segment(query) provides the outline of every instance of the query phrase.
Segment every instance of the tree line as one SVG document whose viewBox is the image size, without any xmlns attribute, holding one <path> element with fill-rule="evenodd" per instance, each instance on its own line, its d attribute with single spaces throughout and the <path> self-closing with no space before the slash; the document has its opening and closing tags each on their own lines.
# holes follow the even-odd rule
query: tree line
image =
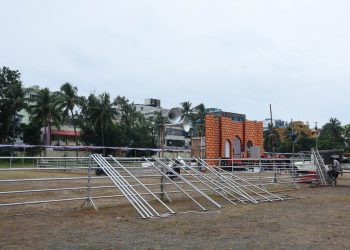
<svg viewBox="0 0 350 250">
<path fill-rule="evenodd" d="M 80 127 L 80 140 L 86 145 L 140 147 L 151 148 L 159 146 L 156 139 L 161 127 L 160 124 L 165 124 L 165 119 L 162 114 L 158 114 L 151 120 L 144 117 L 141 113 L 136 111 L 136 106 L 125 97 L 119 96 L 113 99 L 109 93 L 91 94 L 87 97 L 78 95 L 78 88 L 69 83 L 65 83 L 60 87 L 60 91 L 51 92 L 48 88 L 43 88 L 36 92 L 32 98 L 27 97 L 26 92 L 32 93 L 33 89 L 23 87 L 19 71 L 4 67 L 0 69 L 0 143 L 14 143 L 17 138 L 21 138 L 24 143 L 33 145 L 37 145 L 41 144 L 40 138 L 41 132 L 41 128 L 44 128 L 44 134 L 48 134 L 53 125 L 60 131 L 62 125 L 67 124 L 73 126 L 74 132 L 75 144 L 78 145 L 77 127 Z M 197 135 L 204 136 L 205 128 L 205 108 L 203 104 L 193 107 L 189 101 L 181 103 L 181 110 L 183 114 L 188 116 L 198 129 Z M 18 112 L 24 109 L 29 112 L 31 119 L 29 124 L 18 124 Z M 57 145 L 61 143 L 58 135 Z"/>
<path fill-rule="evenodd" d="M 288 126 L 285 130 L 284 135 L 286 140 L 282 141 L 279 135 L 275 129 L 273 129 L 272 134 L 270 130 L 264 131 L 264 145 L 265 151 L 272 152 L 273 150 L 273 146 L 275 146 L 276 152 L 283 153 L 291 153 L 294 145 L 295 152 L 304 151 L 308 151 L 312 148 L 317 148 L 322 150 L 333 149 L 343 149 L 346 151 L 350 151 L 350 124 L 343 126 L 340 121 L 336 118 L 331 118 L 321 129 L 314 128 L 318 133 L 317 137 L 313 138 L 309 136 L 303 132 L 295 133 L 295 131 L 293 136 L 292 126 Z"/>
<path fill-rule="evenodd" d="M 41 128 L 51 131 L 53 125 L 59 130 L 63 124 L 73 125 L 75 144 L 78 145 L 77 127 L 80 127 L 80 140 L 86 145 L 140 147 L 151 148 L 160 146 L 160 131 L 164 128 L 166 120 L 162 113 L 156 114 L 152 120 L 146 119 L 141 113 L 136 111 L 136 106 L 125 97 L 119 96 L 113 99 L 109 93 L 91 94 L 87 97 L 78 95 L 78 88 L 69 83 L 62 84 L 59 91 L 52 92 L 47 88 L 40 89 L 30 101 L 25 93 L 32 90 L 24 87 L 20 77 L 20 71 L 13 70 L 3 66 L 0 70 L 0 143 L 14 143 L 17 138 L 21 138 L 25 144 L 40 145 Z M 317 143 L 319 149 L 328 149 L 337 148 L 350 150 L 350 124 L 346 126 L 341 126 L 341 122 L 336 118 L 332 118 L 321 128 Z M 295 152 L 309 150 L 316 145 L 316 139 L 300 132 L 296 141 L 291 138 L 291 127 L 288 127 L 285 133 L 287 140 L 283 141 L 279 138 L 277 131 L 273 131 L 274 145 L 278 152 L 291 152 L 294 145 Z M 205 122 L 206 110 L 203 103 L 193 107 L 190 101 L 180 103 L 182 114 L 190 118 L 193 125 L 192 135 L 199 136 L 205 136 Z M 29 124 L 18 124 L 17 113 L 24 109 L 29 112 L 31 119 Z M 264 145 L 265 151 L 272 151 L 271 131 L 264 131 Z M 59 136 L 56 144 L 60 144 Z"/>
</svg>

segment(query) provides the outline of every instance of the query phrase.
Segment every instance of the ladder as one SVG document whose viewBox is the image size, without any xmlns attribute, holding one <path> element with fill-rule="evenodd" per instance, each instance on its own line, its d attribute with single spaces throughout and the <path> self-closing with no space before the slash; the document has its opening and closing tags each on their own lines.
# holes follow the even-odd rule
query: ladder
<svg viewBox="0 0 350 250">
<path fill-rule="evenodd" d="M 124 177 L 101 155 L 99 154 L 94 154 L 90 156 L 97 164 L 106 174 L 114 184 L 122 193 L 126 198 L 143 218 L 160 217 L 159 213 L 134 189 L 134 187 L 128 183 Z"/>
<path fill-rule="evenodd" d="M 324 163 L 323 159 L 319 153 L 320 152 L 316 149 L 311 149 L 312 154 L 314 158 L 314 160 L 316 167 L 317 177 L 320 184 L 320 185 L 324 186 L 329 185 L 329 180 L 326 167 Z"/>
</svg>

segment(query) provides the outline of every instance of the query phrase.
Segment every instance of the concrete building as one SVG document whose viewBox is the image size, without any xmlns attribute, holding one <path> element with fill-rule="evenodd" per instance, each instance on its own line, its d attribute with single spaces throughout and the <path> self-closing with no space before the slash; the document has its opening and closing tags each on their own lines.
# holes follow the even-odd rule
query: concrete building
<svg viewBox="0 0 350 250">
<path fill-rule="evenodd" d="M 28 105 L 33 105 L 35 102 L 35 100 L 38 96 L 38 92 L 40 89 L 40 87 L 36 85 L 24 89 L 25 94 L 24 97 Z M 17 114 L 21 116 L 21 123 L 28 124 L 30 123 L 31 119 L 31 117 L 27 110 L 23 109 Z"/>
<path fill-rule="evenodd" d="M 280 119 L 273 119 L 272 122 L 274 128 L 283 128 L 287 126 L 287 122 L 284 121 Z M 270 118 L 266 118 L 263 122 L 263 128 L 264 130 L 268 130 L 270 129 L 269 125 L 271 124 L 271 120 Z"/>
<path fill-rule="evenodd" d="M 277 132 L 282 142 L 287 140 L 288 139 L 286 136 L 286 130 L 290 127 L 295 131 L 300 134 L 301 133 L 305 134 L 307 137 L 311 138 L 315 138 L 319 135 L 319 131 L 314 129 L 311 129 L 308 122 L 304 123 L 303 121 L 291 121 L 287 126 L 280 128 L 276 128 L 276 132 Z"/>
<path fill-rule="evenodd" d="M 225 117 L 231 119 L 233 121 L 244 121 L 246 119 L 246 115 L 244 114 L 235 113 L 229 112 L 225 112 L 220 109 L 214 108 L 209 108 L 207 109 L 206 110 L 206 114 L 208 114 L 216 116 Z"/>
<path fill-rule="evenodd" d="M 164 144 L 165 148 L 172 149 L 186 149 L 190 148 L 191 144 L 191 139 L 189 135 L 184 131 L 182 125 L 172 125 L 170 126 L 165 126 L 165 140 Z M 169 110 L 161 107 L 161 101 L 157 99 L 145 99 L 145 104 L 135 104 L 136 110 L 142 114 L 148 119 L 154 122 L 156 117 L 159 113 L 164 117 L 167 117 Z"/>
</svg>

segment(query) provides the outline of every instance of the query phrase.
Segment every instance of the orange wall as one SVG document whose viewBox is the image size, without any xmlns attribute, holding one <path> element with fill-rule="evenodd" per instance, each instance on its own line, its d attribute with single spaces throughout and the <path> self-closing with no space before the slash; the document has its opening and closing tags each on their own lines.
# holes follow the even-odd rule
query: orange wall
<svg viewBox="0 0 350 250">
<path fill-rule="evenodd" d="M 206 158 L 220 158 L 224 157 L 224 145 L 226 140 L 229 140 L 231 144 L 231 158 L 233 154 L 233 140 L 237 135 L 241 140 L 242 144 L 241 146 L 243 151 L 242 153 L 246 158 L 247 154 L 247 143 L 250 139 L 253 143 L 253 146 L 260 146 L 263 153 L 263 121 L 248 121 L 240 122 L 234 121 L 229 118 L 211 115 L 206 115 Z"/>
</svg>

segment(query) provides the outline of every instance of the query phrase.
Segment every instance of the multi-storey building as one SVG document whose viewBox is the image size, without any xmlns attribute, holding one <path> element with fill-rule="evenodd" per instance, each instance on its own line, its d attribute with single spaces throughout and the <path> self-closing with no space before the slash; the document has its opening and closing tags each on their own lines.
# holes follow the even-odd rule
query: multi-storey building
<svg viewBox="0 0 350 250">
<path fill-rule="evenodd" d="M 281 128 L 277 128 L 275 129 L 278 134 L 280 139 L 282 142 L 287 140 L 288 139 L 286 133 L 287 129 L 290 128 L 299 134 L 303 133 L 304 134 L 308 137 L 312 138 L 316 138 L 319 134 L 319 131 L 314 129 L 311 129 L 308 122 L 304 123 L 303 121 L 293 121 L 288 124 L 290 125 Z"/>
<path fill-rule="evenodd" d="M 174 149 L 187 149 L 191 146 L 191 141 L 190 137 L 183 129 L 182 125 L 165 125 L 165 133 L 164 144 L 165 148 Z M 136 110 L 142 114 L 148 119 L 153 122 L 155 122 L 156 118 L 159 114 L 166 118 L 168 114 L 169 109 L 162 108 L 160 100 L 156 99 L 146 99 L 144 104 L 135 104 Z M 159 141 L 158 139 L 157 137 L 157 141 Z M 162 145 L 157 145 L 160 146 Z"/>
</svg>

